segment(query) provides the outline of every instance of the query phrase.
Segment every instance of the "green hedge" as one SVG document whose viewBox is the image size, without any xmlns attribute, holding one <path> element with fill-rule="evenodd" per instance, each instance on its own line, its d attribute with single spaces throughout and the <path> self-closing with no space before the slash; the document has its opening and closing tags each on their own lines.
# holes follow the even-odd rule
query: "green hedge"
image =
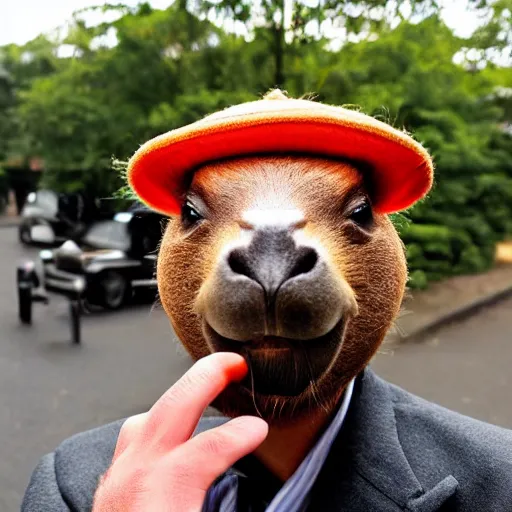
<svg viewBox="0 0 512 512">
<path fill-rule="evenodd" d="M 492 168 L 484 169 L 478 174 L 457 178 L 444 174 L 442 166 L 438 166 L 440 179 L 429 198 L 407 212 L 409 222 L 398 229 L 406 245 L 406 252 L 410 270 L 409 287 L 423 289 L 427 287 L 429 282 L 456 275 L 483 272 L 491 268 L 495 259 L 496 243 L 512 235 L 512 176 Z"/>
<path fill-rule="evenodd" d="M 456 275 L 483 272 L 491 268 L 495 260 L 496 243 L 512 236 L 512 135 L 501 128 L 493 110 L 487 110 L 482 101 L 473 103 L 473 111 L 468 106 L 457 113 L 456 109 L 431 112 L 417 108 L 410 117 L 412 121 L 408 128 L 432 153 L 436 166 L 436 182 L 429 196 L 405 213 L 409 222 L 402 225 L 399 231 L 405 243 L 410 271 L 410 288 L 426 288 L 429 282 Z M 471 119 L 478 110 L 486 122 Z"/>
</svg>

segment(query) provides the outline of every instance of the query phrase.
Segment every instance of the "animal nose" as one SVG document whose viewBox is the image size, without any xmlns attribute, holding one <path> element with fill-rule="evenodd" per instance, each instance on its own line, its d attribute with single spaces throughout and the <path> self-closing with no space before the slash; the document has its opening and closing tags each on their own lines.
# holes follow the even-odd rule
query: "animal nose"
<svg viewBox="0 0 512 512">
<path fill-rule="evenodd" d="M 227 265 L 234 274 L 245 276 L 259 284 L 263 289 L 268 306 L 271 308 L 278 291 L 288 280 L 300 275 L 305 279 L 307 275 L 312 272 L 318 261 L 318 254 L 314 248 L 306 246 L 297 246 L 293 239 L 291 230 L 265 228 L 255 232 L 251 243 L 247 246 L 233 249 L 227 256 Z"/>
<path fill-rule="evenodd" d="M 246 229 L 238 244 L 222 254 L 210 279 L 199 295 L 196 309 L 203 315 L 207 326 L 225 338 L 242 342 L 259 340 L 267 336 L 299 340 L 312 340 L 325 335 L 338 325 L 340 321 L 356 314 L 357 306 L 352 290 L 344 279 L 340 278 L 323 256 L 312 244 L 306 244 L 303 236 L 300 243 L 296 240 L 297 226 L 264 226 Z"/>
</svg>

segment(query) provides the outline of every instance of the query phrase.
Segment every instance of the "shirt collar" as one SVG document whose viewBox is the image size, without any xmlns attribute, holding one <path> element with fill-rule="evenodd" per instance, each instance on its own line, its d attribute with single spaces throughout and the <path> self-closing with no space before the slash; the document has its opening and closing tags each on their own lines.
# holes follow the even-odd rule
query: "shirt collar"
<svg viewBox="0 0 512 512">
<path fill-rule="evenodd" d="M 308 507 L 311 490 L 326 460 L 334 441 L 338 435 L 346 417 L 354 387 L 353 379 L 345 389 L 343 397 L 336 413 L 329 425 L 292 476 L 281 486 L 276 477 L 263 468 L 259 461 L 252 456 L 242 459 L 216 482 L 208 491 L 202 512 L 235 512 L 239 510 L 253 510 L 250 496 L 245 496 L 246 492 L 240 492 L 240 485 L 245 486 L 246 479 L 251 480 L 252 471 L 246 472 L 251 466 L 262 467 L 258 477 L 259 482 L 257 496 L 252 496 L 263 503 L 265 512 L 302 512 Z M 247 497 L 251 506 L 239 506 L 241 499 L 245 500 Z M 250 486 L 244 490 L 252 493 Z M 263 495 L 268 495 L 268 501 Z"/>
<path fill-rule="evenodd" d="M 278 512 L 282 511 L 291 512 L 300 511 L 306 508 L 310 492 L 322 467 L 324 464 L 334 440 L 337 436 L 342 426 L 346 416 L 352 395 L 354 386 L 354 379 L 348 385 L 345 390 L 342 401 L 335 416 L 325 431 L 295 472 L 287 481 L 274 498 L 267 509 L 267 512 Z"/>
</svg>

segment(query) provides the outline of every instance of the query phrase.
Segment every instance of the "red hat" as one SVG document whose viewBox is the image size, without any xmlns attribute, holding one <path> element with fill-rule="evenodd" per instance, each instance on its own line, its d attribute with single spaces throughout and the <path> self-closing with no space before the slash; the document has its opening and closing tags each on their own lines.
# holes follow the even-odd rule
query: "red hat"
<svg viewBox="0 0 512 512">
<path fill-rule="evenodd" d="M 390 213 L 405 209 L 427 194 L 433 183 L 433 163 L 427 151 L 407 134 L 371 117 L 355 111 L 307 100 L 286 98 L 280 91 L 273 91 L 263 99 L 234 106 L 206 117 L 194 123 L 158 136 L 142 145 L 129 161 L 127 176 L 130 185 L 139 198 L 151 208 L 167 215 L 179 214 L 188 173 L 209 162 L 232 157 L 262 154 L 306 154 L 364 162 L 369 169 L 375 211 L 382 213 Z"/>
</svg>

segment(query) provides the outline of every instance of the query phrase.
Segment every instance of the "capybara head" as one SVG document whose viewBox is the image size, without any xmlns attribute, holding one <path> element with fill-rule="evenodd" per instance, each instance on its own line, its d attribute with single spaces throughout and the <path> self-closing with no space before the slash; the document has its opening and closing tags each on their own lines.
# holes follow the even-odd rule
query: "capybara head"
<svg viewBox="0 0 512 512">
<path fill-rule="evenodd" d="M 399 310 L 407 276 L 403 246 L 388 216 L 376 213 L 372 207 L 371 189 L 365 181 L 365 173 L 354 164 L 330 159 L 294 155 L 235 158 L 205 165 L 193 172 L 180 215 L 170 220 L 161 244 L 157 273 L 161 301 L 180 340 L 193 358 L 198 359 L 216 351 L 233 351 L 241 354 L 249 365 L 249 374 L 242 383 L 231 385 L 215 404 L 225 415 L 258 414 L 271 423 L 285 422 L 319 408 L 329 409 L 336 403 L 346 386 L 367 364 L 378 348 Z"/>
</svg>

